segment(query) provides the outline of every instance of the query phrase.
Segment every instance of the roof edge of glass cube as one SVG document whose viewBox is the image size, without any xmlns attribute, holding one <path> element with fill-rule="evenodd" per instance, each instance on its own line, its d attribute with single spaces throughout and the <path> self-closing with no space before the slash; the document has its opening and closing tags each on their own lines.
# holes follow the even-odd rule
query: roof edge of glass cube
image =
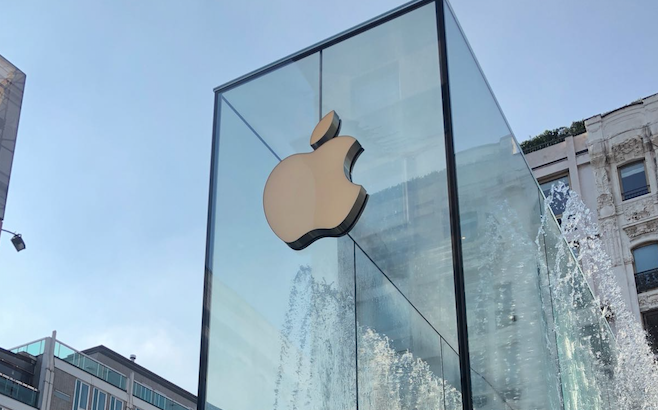
<svg viewBox="0 0 658 410">
<path fill-rule="evenodd" d="M 340 42 L 415 9 L 436 1 L 434 0 L 412 0 L 393 9 L 337 34 L 303 49 L 250 72 L 218 86 L 212 90 L 216 93 L 222 93 L 289 63 L 303 58 L 315 53 L 329 46 Z"/>
</svg>

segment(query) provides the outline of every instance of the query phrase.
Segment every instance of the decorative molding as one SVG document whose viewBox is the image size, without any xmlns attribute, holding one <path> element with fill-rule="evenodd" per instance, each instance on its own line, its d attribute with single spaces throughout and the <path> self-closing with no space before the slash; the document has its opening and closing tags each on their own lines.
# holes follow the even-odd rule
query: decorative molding
<svg viewBox="0 0 658 410">
<path fill-rule="evenodd" d="M 648 292 L 638 294 L 638 299 L 640 310 L 642 312 L 658 308 L 658 289 L 655 289 Z"/>
<path fill-rule="evenodd" d="M 626 140 L 620 143 L 613 145 L 611 152 L 612 160 L 616 163 L 622 163 L 628 160 L 637 158 L 639 159 L 644 157 L 644 146 L 641 137 L 634 137 Z"/>
<path fill-rule="evenodd" d="M 650 198 L 646 198 L 628 203 L 622 203 L 622 212 L 626 223 L 634 223 L 643 219 L 645 219 L 655 214 L 655 208 L 653 204 L 653 198 L 648 197 Z"/>
<path fill-rule="evenodd" d="M 620 233 L 617 225 L 616 218 L 608 218 L 599 220 L 600 231 L 606 248 L 612 261 L 613 266 L 618 266 L 623 263 L 622 253 L 620 248 L 621 244 L 620 237 Z"/>
<path fill-rule="evenodd" d="M 626 233 L 630 239 L 633 239 L 649 233 L 652 233 L 658 231 L 658 219 L 654 219 L 649 221 L 648 221 L 629 226 L 623 228 Z"/>
</svg>

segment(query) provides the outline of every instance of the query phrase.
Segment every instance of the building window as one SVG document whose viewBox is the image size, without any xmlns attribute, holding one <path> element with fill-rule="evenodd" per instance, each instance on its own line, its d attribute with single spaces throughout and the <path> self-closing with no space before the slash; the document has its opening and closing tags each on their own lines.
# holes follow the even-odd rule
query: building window
<svg viewBox="0 0 658 410">
<path fill-rule="evenodd" d="M 658 287 L 658 243 L 651 243 L 653 244 L 645 245 L 632 250 L 634 261 L 635 277 L 637 292 L 641 293 L 649 290 Z"/>
<path fill-rule="evenodd" d="M 88 408 L 89 394 L 89 385 L 84 383 L 79 380 L 76 380 L 75 392 L 74 399 L 73 410 L 85 410 Z"/>
<path fill-rule="evenodd" d="M 109 410 L 123 410 L 123 402 L 113 396 L 111 396 L 110 401 L 110 406 Z"/>
<path fill-rule="evenodd" d="M 105 410 L 106 408 L 107 394 L 95 388 L 94 387 L 93 395 L 92 410 Z"/>
<path fill-rule="evenodd" d="M 651 310 L 653 311 L 646 312 L 642 314 L 645 327 L 650 345 L 654 353 L 658 355 L 658 310 Z"/>
<path fill-rule="evenodd" d="M 564 184 L 568 190 L 570 187 L 569 175 L 565 175 L 560 177 L 556 178 L 540 183 L 541 189 L 545 197 L 549 197 L 551 194 L 551 190 L 553 186 L 557 186 L 560 182 Z M 561 196 L 553 198 L 551 208 L 556 218 L 560 219 L 566 207 L 567 200 L 567 196 Z"/>
<path fill-rule="evenodd" d="M 621 184 L 622 200 L 626 200 L 650 193 L 647 181 L 644 161 L 640 161 L 619 168 L 619 175 Z"/>
</svg>

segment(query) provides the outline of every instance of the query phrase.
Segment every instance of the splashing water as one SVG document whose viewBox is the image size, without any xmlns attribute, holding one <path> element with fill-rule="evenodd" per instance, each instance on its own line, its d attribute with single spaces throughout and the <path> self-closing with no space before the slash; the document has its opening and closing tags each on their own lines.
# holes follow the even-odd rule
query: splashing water
<svg viewBox="0 0 658 410">
<path fill-rule="evenodd" d="M 637 409 L 641 410 L 658 409 L 658 364 L 647 341 L 646 334 L 626 304 L 612 268 L 611 257 L 606 253 L 601 236 L 607 232 L 600 232 L 591 212 L 575 192 L 568 189 L 562 182 L 553 187 L 545 202 L 544 217 L 538 238 L 548 236 L 547 227 L 551 222 L 545 217 L 550 214 L 551 203 L 567 203 L 562 216 L 562 233 L 567 242 L 558 239 L 554 245 L 556 257 L 553 272 L 554 280 L 551 285 L 557 305 L 556 313 L 557 333 L 563 337 L 579 327 L 578 309 L 589 301 L 603 311 L 601 317 L 608 317 L 615 330 L 615 338 L 607 336 L 605 331 L 587 335 L 588 340 L 562 340 L 564 357 L 560 357 L 560 366 L 565 367 L 565 361 L 573 359 L 574 344 L 588 342 L 592 345 L 589 372 L 581 371 L 583 380 L 578 384 L 586 389 L 596 385 L 603 403 L 607 402 L 610 409 Z M 576 286 L 583 274 L 587 280 L 597 291 L 593 298 L 587 286 Z M 609 352 L 599 349 L 606 344 L 612 346 Z M 575 264 L 571 253 L 568 247 L 575 251 Z M 572 398 L 565 394 L 565 405 Z M 566 264 L 567 269 L 558 269 Z M 568 319 L 561 321 L 562 316 Z M 566 374 L 563 367 L 562 375 Z"/>
<path fill-rule="evenodd" d="M 338 290 L 336 285 L 317 280 L 313 277 L 311 267 L 302 266 L 295 278 L 291 292 L 282 337 L 279 366 L 276 382 L 274 410 L 311 409 L 351 410 L 356 409 L 357 385 L 359 409 L 370 410 L 430 410 L 461 409 L 461 393 L 444 380 L 433 373 L 428 363 L 416 357 L 409 351 L 395 351 L 389 338 L 366 326 L 354 325 L 354 298 L 349 292 Z"/>
<path fill-rule="evenodd" d="M 555 372 L 546 375 L 545 381 L 558 387 L 560 402 L 545 403 L 542 408 L 628 410 L 658 410 L 658 364 L 647 342 L 646 334 L 625 303 L 597 226 L 591 213 L 577 195 L 562 184 L 554 187 L 545 202 L 540 226 L 535 242 L 538 254 L 527 243 L 522 232 L 512 229 L 519 218 L 517 214 L 500 212 L 497 219 L 487 219 L 487 239 L 483 248 L 480 275 L 483 283 L 492 283 L 492 273 L 499 267 L 510 270 L 507 275 L 516 281 L 531 280 L 520 275 L 539 261 L 539 268 L 546 280 L 540 284 L 547 332 L 545 341 L 548 356 L 555 359 Z M 376 330 L 355 322 L 355 303 L 352 284 L 330 283 L 315 278 L 310 267 L 302 266 L 294 279 L 281 338 L 281 347 L 276 382 L 274 410 L 353 410 L 357 408 L 368 410 L 430 410 L 461 409 L 461 393 L 432 371 L 429 364 L 408 351 L 396 350 L 391 340 Z M 503 360 L 507 368 L 496 383 L 520 383 L 520 367 L 529 363 Z M 476 308 L 490 306 L 497 296 L 497 290 L 479 286 L 473 295 Z M 565 204 L 560 230 L 549 207 L 556 201 Z M 493 352 L 475 350 L 472 356 L 473 363 L 483 365 Z M 513 401 L 523 409 L 525 396 L 514 396 Z M 522 316 L 529 312 L 509 311 Z M 515 246 L 498 246 L 498 242 Z M 608 319 L 615 331 L 613 335 Z"/>
</svg>

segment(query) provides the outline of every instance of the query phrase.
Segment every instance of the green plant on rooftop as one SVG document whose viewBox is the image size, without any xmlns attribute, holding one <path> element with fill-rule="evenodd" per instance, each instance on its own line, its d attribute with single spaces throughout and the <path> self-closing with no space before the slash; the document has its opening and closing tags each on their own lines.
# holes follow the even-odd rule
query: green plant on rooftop
<svg viewBox="0 0 658 410">
<path fill-rule="evenodd" d="M 565 140 L 566 137 L 571 136 L 575 136 L 583 133 L 586 131 L 584 123 L 584 120 L 574 122 L 568 127 L 562 127 L 551 130 L 547 130 L 531 139 L 522 142 L 520 145 L 525 155 L 526 154 L 559 143 Z"/>
</svg>

